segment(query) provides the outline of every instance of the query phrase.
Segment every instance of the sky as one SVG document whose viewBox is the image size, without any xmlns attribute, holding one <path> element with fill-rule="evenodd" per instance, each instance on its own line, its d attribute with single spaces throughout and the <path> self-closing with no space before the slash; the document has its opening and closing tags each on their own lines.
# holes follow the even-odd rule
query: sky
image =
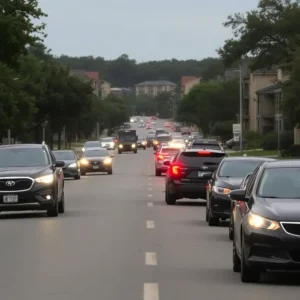
<svg viewBox="0 0 300 300">
<path fill-rule="evenodd" d="M 44 43 L 51 49 L 53 54 L 58 56 L 63 54 L 71 56 L 100 56 L 106 59 L 114 59 L 125 53 L 131 58 L 141 62 L 153 60 L 176 59 L 202 59 L 208 57 L 217 57 L 216 49 L 223 46 L 225 40 L 232 37 L 232 30 L 222 26 L 228 15 L 238 12 L 246 12 L 256 8 L 259 0 L 207 0 L 115 0 L 39 0 L 39 6 L 49 16 L 43 21 L 47 23 L 46 32 L 48 36 Z"/>
</svg>

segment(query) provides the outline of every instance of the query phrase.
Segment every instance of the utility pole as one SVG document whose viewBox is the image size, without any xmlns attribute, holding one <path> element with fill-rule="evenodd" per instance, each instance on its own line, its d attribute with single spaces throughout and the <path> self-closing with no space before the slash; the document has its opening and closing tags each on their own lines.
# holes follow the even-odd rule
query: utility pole
<svg viewBox="0 0 300 300">
<path fill-rule="evenodd" d="M 8 143 L 10 146 L 11 142 L 11 131 L 9 128 L 7 132 Z"/>
<path fill-rule="evenodd" d="M 100 132 L 100 126 L 99 122 L 97 122 L 96 127 L 96 137 L 98 141 L 100 139 L 100 135 L 99 130 Z"/>
<path fill-rule="evenodd" d="M 63 131 L 64 145 L 64 149 L 66 149 L 66 129 L 64 125 L 63 127 Z"/>
<path fill-rule="evenodd" d="M 239 73 L 240 93 L 240 97 L 239 101 L 240 111 L 239 118 L 240 116 L 240 152 L 244 151 L 243 150 L 243 94 L 242 77 L 242 66 L 240 65 Z"/>
</svg>

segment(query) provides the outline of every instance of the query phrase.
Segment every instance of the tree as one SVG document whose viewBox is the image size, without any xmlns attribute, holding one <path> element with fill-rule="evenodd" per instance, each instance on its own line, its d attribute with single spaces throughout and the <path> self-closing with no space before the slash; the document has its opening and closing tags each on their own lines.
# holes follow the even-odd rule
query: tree
<svg viewBox="0 0 300 300">
<path fill-rule="evenodd" d="M 38 6 L 38 0 L 2 0 L 0 6 L 0 26 L 1 38 L 0 57 L 0 61 L 11 67 L 16 67 L 18 64 L 20 56 L 26 54 L 28 49 L 28 45 L 32 45 L 44 36 L 44 32 L 45 24 L 36 24 L 36 20 L 46 16 Z"/>
<path fill-rule="evenodd" d="M 289 0 L 260 0 L 257 9 L 246 13 L 246 14 L 237 13 L 228 17 L 228 21 L 224 23 L 224 27 L 231 27 L 235 38 L 227 40 L 224 46 L 218 50 L 218 51 L 226 66 L 230 66 L 235 62 L 246 56 L 251 56 L 252 60 L 252 69 L 256 69 L 273 66 L 273 65 L 290 64 L 293 59 L 293 55 L 300 43 L 300 2 Z"/>
<path fill-rule="evenodd" d="M 218 83 L 201 83 L 194 87 L 179 103 L 177 114 L 177 120 L 189 124 L 196 124 L 202 131 L 205 134 L 209 133 L 211 128 L 213 127 L 216 122 L 222 122 L 235 119 L 238 110 L 239 90 L 238 82 L 234 81 L 228 81 L 230 82 Z"/>
<path fill-rule="evenodd" d="M 233 133 L 232 130 L 232 125 L 236 122 L 234 121 L 226 121 L 222 122 L 216 122 L 211 129 L 211 134 L 218 136 L 221 138 L 222 142 L 224 142 L 232 138 Z"/>
</svg>

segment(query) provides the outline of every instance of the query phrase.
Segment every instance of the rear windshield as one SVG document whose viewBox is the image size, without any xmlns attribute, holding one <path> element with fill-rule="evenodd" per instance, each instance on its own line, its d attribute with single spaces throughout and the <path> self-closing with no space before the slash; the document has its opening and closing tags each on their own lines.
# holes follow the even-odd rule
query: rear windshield
<svg viewBox="0 0 300 300">
<path fill-rule="evenodd" d="M 157 130 L 156 133 L 156 135 L 160 134 L 165 133 L 165 130 Z"/>
<path fill-rule="evenodd" d="M 179 149 L 177 148 L 162 148 L 161 151 L 161 153 L 173 153 L 171 154 L 179 152 Z"/>
<path fill-rule="evenodd" d="M 84 146 L 87 147 L 101 147 L 101 142 L 96 141 L 92 141 L 90 142 L 86 142 Z"/>
<path fill-rule="evenodd" d="M 213 143 L 207 144 L 209 143 L 193 143 L 191 148 L 194 149 L 205 149 L 218 150 L 222 150 L 222 149 L 219 144 Z"/>
<path fill-rule="evenodd" d="M 182 152 L 179 157 L 179 161 L 185 164 L 192 165 L 205 164 L 210 165 L 219 164 L 226 155 L 225 153 L 218 153 L 202 154 L 198 152 Z"/>
<path fill-rule="evenodd" d="M 126 136 L 120 136 L 119 139 L 120 142 L 132 142 L 136 141 L 136 136 L 128 135 L 129 136 L 124 135 Z"/>
<path fill-rule="evenodd" d="M 173 139 L 169 136 L 164 136 L 162 137 L 157 137 L 157 140 L 160 141 L 170 141 Z"/>
</svg>

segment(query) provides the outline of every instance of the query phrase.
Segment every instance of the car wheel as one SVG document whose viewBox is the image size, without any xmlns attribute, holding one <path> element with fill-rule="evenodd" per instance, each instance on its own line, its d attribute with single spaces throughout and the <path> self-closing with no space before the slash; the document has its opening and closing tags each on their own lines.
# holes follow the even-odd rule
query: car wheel
<svg viewBox="0 0 300 300">
<path fill-rule="evenodd" d="M 137 150 L 134 150 L 134 154 L 138 153 L 137 152 Z"/>
<path fill-rule="evenodd" d="M 229 239 L 232 240 L 233 240 L 234 233 L 233 230 L 232 216 L 230 217 L 229 228 Z"/>
<path fill-rule="evenodd" d="M 233 243 L 232 253 L 233 257 L 233 271 L 236 272 L 241 272 L 241 261 L 236 251 L 236 243 L 234 238 Z"/>
<path fill-rule="evenodd" d="M 258 282 L 260 279 L 260 272 L 258 269 L 251 267 L 247 266 L 245 259 L 244 248 L 244 244 L 243 239 L 242 237 L 241 248 L 241 281 L 245 283 L 251 283 Z"/>
<path fill-rule="evenodd" d="M 157 169 L 155 171 L 155 176 L 161 176 L 161 172 Z"/>
<path fill-rule="evenodd" d="M 208 212 L 208 208 L 206 204 L 206 221 L 207 223 L 209 219 Z"/>
<path fill-rule="evenodd" d="M 107 175 L 112 175 L 113 174 L 113 170 L 111 168 L 107 173 L 109 174 Z"/>
<path fill-rule="evenodd" d="M 47 210 L 47 215 L 50 217 L 57 217 L 59 213 L 58 206 L 58 199 L 56 198 L 54 205 L 54 206 Z"/>
<path fill-rule="evenodd" d="M 81 178 L 81 174 L 79 171 L 78 174 L 75 176 L 74 177 L 75 180 L 79 180 Z"/>
<path fill-rule="evenodd" d="M 118 150 L 118 154 L 122 154 L 122 151 Z"/>
<path fill-rule="evenodd" d="M 170 194 L 167 190 L 165 193 L 165 201 L 167 205 L 175 205 L 176 203 L 176 195 L 174 194 Z"/>
<path fill-rule="evenodd" d="M 81 172 L 81 175 L 84 176 L 86 175 L 86 172 Z"/>
<path fill-rule="evenodd" d="M 59 200 L 58 209 L 59 213 L 64 213 L 65 211 L 65 203 L 64 190 L 63 192 L 60 202 Z"/>
<path fill-rule="evenodd" d="M 215 217 L 213 217 L 212 218 L 211 213 L 209 209 L 208 216 L 208 222 L 209 226 L 218 226 L 219 224 L 219 218 Z"/>
</svg>

